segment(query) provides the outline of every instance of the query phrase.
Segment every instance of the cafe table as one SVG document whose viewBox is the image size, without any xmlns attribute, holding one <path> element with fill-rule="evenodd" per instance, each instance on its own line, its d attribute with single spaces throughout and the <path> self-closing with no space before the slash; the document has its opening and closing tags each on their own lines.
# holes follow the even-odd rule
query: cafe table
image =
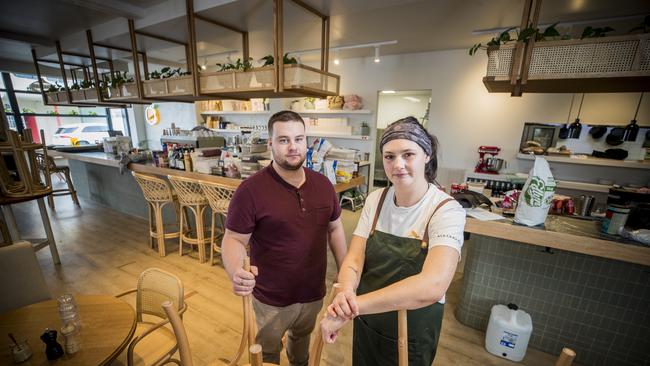
<svg viewBox="0 0 650 366">
<path fill-rule="evenodd" d="M 111 362 L 126 348 L 136 329 L 136 317 L 133 308 L 126 302 L 113 296 L 107 295 L 74 295 L 78 308 L 81 325 L 81 329 L 77 337 L 80 341 L 80 349 L 76 354 L 66 355 L 51 363 L 58 365 L 77 365 L 82 366 L 105 365 Z M 40 336 L 46 328 L 58 331 L 58 342 L 65 348 L 64 337 L 59 333 L 62 326 L 58 313 L 57 300 L 53 299 L 26 306 L 0 315 L 0 335 L 4 340 L 0 341 L 0 365 L 10 365 L 14 364 L 10 348 L 11 341 L 7 333 L 11 333 L 20 341 L 26 339 L 34 355 L 27 361 L 20 364 L 28 366 L 43 365 L 49 365 L 45 352 L 45 344 L 40 340 Z"/>
</svg>

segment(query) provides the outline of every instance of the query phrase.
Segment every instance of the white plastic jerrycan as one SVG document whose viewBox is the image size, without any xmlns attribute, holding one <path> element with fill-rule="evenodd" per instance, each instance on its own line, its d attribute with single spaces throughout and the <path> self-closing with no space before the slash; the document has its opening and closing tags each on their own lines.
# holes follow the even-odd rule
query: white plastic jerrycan
<svg viewBox="0 0 650 366">
<path fill-rule="evenodd" d="M 497 356 L 505 358 L 514 361 L 521 361 L 525 355 L 532 330 L 532 320 L 529 314 L 522 310 L 518 310 L 517 305 L 513 304 L 506 305 L 494 305 L 491 310 L 491 313 L 486 333 L 485 346 L 487 351 Z"/>
</svg>

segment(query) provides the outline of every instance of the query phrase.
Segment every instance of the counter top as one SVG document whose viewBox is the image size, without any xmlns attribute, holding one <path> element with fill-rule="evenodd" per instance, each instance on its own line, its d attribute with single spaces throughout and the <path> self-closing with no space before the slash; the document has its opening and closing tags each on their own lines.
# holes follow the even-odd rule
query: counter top
<svg viewBox="0 0 650 366">
<path fill-rule="evenodd" d="M 54 157 L 62 157 L 68 159 L 76 160 L 91 163 L 114 167 L 119 167 L 119 160 L 115 159 L 112 155 L 109 155 L 101 151 L 89 152 L 77 152 L 73 153 L 69 152 L 64 152 L 48 149 L 48 155 Z"/>
<path fill-rule="evenodd" d="M 468 217 L 466 221 L 465 231 L 476 234 L 535 245 L 579 253 L 643 265 L 650 266 L 650 248 L 638 243 L 615 236 L 599 233 L 599 222 L 566 217 L 549 215 L 543 228 L 525 226 L 513 224 L 512 220 L 484 221 Z"/>
<path fill-rule="evenodd" d="M 143 164 L 141 163 L 131 163 L 127 166 L 131 171 L 163 176 L 171 175 L 229 185 L 235 187 L 239 186 L 242 180 L 194 172 L 187 172 L 181 170 L 157 167 L 150 163 Z M 119 160 L 103 152 L 85 152 L 73 153 L 48 150 L 48 154 L 54 157 L 59 156 L 64 158 L 113 167 L 119 167 Z M 365 184 L 365 177 L 359 176 L 346 183 L 341 183 L 334 185 L 335 191 L 339 193 L 358 186 Z"/>
</svg>

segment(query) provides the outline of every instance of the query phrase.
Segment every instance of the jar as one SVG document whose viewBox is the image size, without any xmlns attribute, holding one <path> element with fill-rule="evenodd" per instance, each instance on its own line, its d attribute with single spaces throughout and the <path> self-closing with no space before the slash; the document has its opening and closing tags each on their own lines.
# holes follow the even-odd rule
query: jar
<svg viewBox="0 0 650 366">
<path fill-rule="evenodd" d="M 601 231 L 605 233 L 614 235 L 618 235 L 621 228 L 624 227 L 630 212 L 630 208 L 626 206 L 612 204 L 607 206 L 606 216 L 602 224 Z"/>
<path fill-rule="evenodd" d="M 66 294 L 59 296 L 57 300 L 58 304 L 59 316 L 62 324 L 73 323 L 76 328 L 79 329 L 81 325 L 80 323 L 77 305 L 74 298 L 71 294 Z"/>
</svg>

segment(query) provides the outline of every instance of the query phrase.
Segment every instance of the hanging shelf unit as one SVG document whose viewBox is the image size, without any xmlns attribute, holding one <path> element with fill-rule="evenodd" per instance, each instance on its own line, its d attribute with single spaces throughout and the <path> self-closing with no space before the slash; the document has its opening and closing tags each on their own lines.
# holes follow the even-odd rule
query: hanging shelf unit
<svg viewBox="0 0 650 366">
<path fill-rule="evenodd" d="M 229 71 L 205 73 L 199 74 L 195 62 L 192 63 L 192 73 L 195 77 L 195 86 L 202 95 L 225 99 L 273 98 L 296 97 L 322 97 L 338 95 L 339 91 L 340 76 L 328 72 L 329 46 L 329 17 L 323 14 L 300 0 L 291 0 L 297 5 L 317 16 L 321 19 L 321 62 L 320 69 L 301 64 L 283 64 L 283 52 L 283 0 L 274 0 L 273 14 L 274 24 L 273 42 L 274 46 L 274 65 L 256 68 L 246 71 Z M 194 25 L 194 18 L 210 22 L 217 25 L 223 25 L 194 14 L 192 0 L 187 0 L 188 10 L 190 17 L 190 53 L 196 61 L 196 37 Z M 244 40 L 244 59 L 248 59 L 248 38 L 247 33 Z"/>
<path fill-rule="evenodd" d="M 644 34 L 573 40 L 535 42 L 531 54 L 531 59 L 523 64 L 527 71 L 517 73 L 516 77 L 521 83 L 521 92 L 558 93 L 578 92 L 583 93 L 614 92 L 633 92 L 650 91 L 650 35 Z M 487 75 L 482 80 L 489 92 L 513 92 L 512 73 L 517 48 L 517 44 L 509 44 L 494 48 L 488 49 L 488 58 Z"/>
<path fill-rule="evenodd" d="M 77 57 L 81 59 L 91 59 L 91 55 L 89 55 L 73 52 L 64 52 L 61 48 L 60 41 L 55 41 L 58 59 L 57 61 L 43 59 L 39 59 L 36 55 L 36 51 L 32 49 L 32 55 L 40 88 L 42 92 L 43 100 L 45 105 L 69 106 L 88 107 L 99 106 L 123 108 L 127 106 L 122 103 L 112 103 L 103 101 L 98 97 L 98 93 L 102 92 L 106 95 L 106 89 L 102 89 L 97 87 L 74 89 L 68 85 L 68 79 L 65 66 L 72 66 L 77 68 L 69 70 L 73 84 L 78 84 L 76 71 L 81 70 L 83 73 L 83 80 L 87 82 L 91 81 L 91 65 L 68 62 L 64 61 L 64 56 L 70 56 Z M 43 84 L 40 71 L 39 63 L 51 63 L 59 65 L 64 85 L 65 90 L 48 92 L 44 90 Z M 112 60 L 105 58 L 98 57 L 97 59 L 108 62 L 110 73 L 114 72 Z"/>
<path fill-rule="evenodd" d="M 627 36 L 536 42 L 534 36 L 525 41 L 519 40 L 512 44 L 489 48 L 487 74 L 482 80 L 489 92 L 507 92 L 514 96 L 521 96 L 523 92 L 556 93 L 636 92 L 650 91 L 650 44 L 648 35 L 629 35 Z M 519 29 L 537 28 L 542 0 L 525 0 Z"/>
</svg>

